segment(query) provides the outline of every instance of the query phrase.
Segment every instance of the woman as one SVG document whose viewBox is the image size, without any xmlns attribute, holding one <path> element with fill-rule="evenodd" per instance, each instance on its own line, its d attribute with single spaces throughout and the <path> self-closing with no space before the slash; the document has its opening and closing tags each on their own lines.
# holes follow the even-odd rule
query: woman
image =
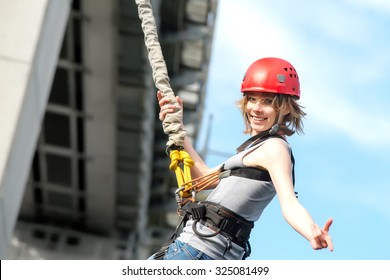
<svg viewBox="0 0 390 280">
<path fill-rule="evenodd" d="M 308 240 L 313 249 L 334 248 L 328 232 L 333 220 L 329 218 L 322 229 L 315 223 L 305 208 L 298 202 L 294 190 L 294 161 L 291 148 L 285 137 L 302 132 L 302 119 L 305 115 L 297 101 L 301 95 L 298 75 L 294 67 L 288 62 L 279 58 L 264 58 L 256 61 L 249 67 L 242 82 L 241 89 L 243 96 L 239 103 L 246 127 L 244 132 L 252 136 L 238 148 L 236 155 L 229 159 L 221 166 L 210 170 L 195 150 L 187 138 L 184 142 L 184 149 L 188 152 L 195 163 L 191 170 L 193 179 L 221 169 L 223 174 L 204 203 L 195 204 L 181 234 L 168 248 L 163 254 L 163 259 L 244 259 L 250 254 L 249 237 L 254 222 L 259 219 L 264 209 L 277 193 L 283 215 L 289 225 Z M 159 91 L 157 95 L 160 107 L 160 121 L 176 108 Z M 180 98 L 176 97 L 181 107 L 182 103 Z"/>
</svg>

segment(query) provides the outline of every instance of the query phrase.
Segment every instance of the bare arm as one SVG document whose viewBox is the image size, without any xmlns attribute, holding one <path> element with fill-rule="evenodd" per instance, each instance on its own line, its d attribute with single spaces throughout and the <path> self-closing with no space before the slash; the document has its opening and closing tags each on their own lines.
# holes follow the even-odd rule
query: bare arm
<svg viewBox="0 0 390 280">
<path fill-rule="evenodd" d="M 282 212 L 284 217 L 289 224 L 293 228 L 309 241 L 313 249 L 329 248 L 332 252 L 333 248 L 333 244 L 328 232 L 332 221 L 331 217 L 327 222 L 322 230 L 315 223 L 307 210 L 300 204 L 295 195 L 292 179 L 291 168 L 291 161 L 289 152 L 282 141 L 283 140 L 275 139 L 274 140 L 268 141 L 261 147 L 261 153 L 257 153 L 258 160 L 261 162 L 261 166 L 267 169 L 269 172 L 278 195 Z"/>
</svg>

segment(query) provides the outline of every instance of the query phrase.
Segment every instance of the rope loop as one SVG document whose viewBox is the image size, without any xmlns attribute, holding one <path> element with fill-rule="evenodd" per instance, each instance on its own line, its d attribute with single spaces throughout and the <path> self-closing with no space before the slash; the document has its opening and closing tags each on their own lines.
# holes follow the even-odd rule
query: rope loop
<svg viewBox="0 0 390 280">
<path fill-rule="evenodd" d="M 169 168 L 171 171 L 175 171 L 179 165 L 181 161 L 181 154 L 179 150 L 172 150 L 170 153 L 171 162 L 169 166 Z"/>
<path fill-rule="evenodd" d="M 182 206 L 189 201 L 194 201 L 196 193 L 205 189 L 209 186 L 215 184 L 219 180 L 220 170 L 203 176 L 192 180 L 191 173 L 191 169 L 194 165 L 194 161 L 192 160 L 190 156 L 184 149 L 180 148 L 176 148 L 174 149 L 170 149 L 169 154 L 171 161 L 169 168 L 171 171 L 175 172 L 176 177 L 178 186 L 178 189 L 175 194 L 176 201 Z"/>
<path fill-rule="evenodd" d="M 180 152 L 180 158 L 182 161 L 185 167 L 186 166 L 187 166 L 191 168 L 194 164 L 194 162 L 191 158 L 190 156 L 186 151 L 182 150 Z"/>
</svg>

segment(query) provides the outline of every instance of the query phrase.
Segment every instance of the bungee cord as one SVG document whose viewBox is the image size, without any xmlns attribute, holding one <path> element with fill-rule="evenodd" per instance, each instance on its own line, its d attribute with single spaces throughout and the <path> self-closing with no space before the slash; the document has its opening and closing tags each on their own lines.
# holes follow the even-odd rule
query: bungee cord
<svg viewBox="0 0 390 280">
<path fill-rule="evenodd" d="M 171 104 L 175 104 L 177 109 L 173 112 L 166 115 L 162 123 L 164 132 L 169 138 L 166 145 L 171 159 L 171 163 L 169 169 L 175 173 L 178 185 L 178 190 L 175 195 L 180 195 L 181 199 L 193 196 L 196 191 L 191 176 L 190 168 L 195 164 L 188 153 L 183 149 L 183 145 L 186 134 L 183 126 L 182 119 L 183 114 L 181 106 L 177 101 L 169 82 L 168 72 L 159 41 L 158 37 L 156 24 L 151 4 L 149 0 L 134 0 L 138 8 L 138 14 L 141 21 L 141 25 L 144 35 L 145 45 L 147 49 L 149 62 L 152 69 L 153 79 L 156 87 L 162 92 L 163 96 L 169 97 Z"/>
<path fill-rule="evenodd" d="M 163 95 L 169 97 L 171 104 L 176 105 L 176 110 L 172 113 L 168 114 L 163 121 L 163 127 L 164 133 L 168 135 L 169 138 L 167 144 L 168 148 L 176 146 L 178 147 L 182 147 L 186 134 L 182 122 L 182 117 L 183 113 L 181 107 L 178 103 L 169 82 L 168 72 L 159 41 L 158 37 L 156 24 L 151 4 L 149 0 L 135 0 L 138 7 L 138 13 L 141 20 L 141 26 L 144 33 L 144 37 L 145 45 L 147 49 L 149 62 L 152 69 L 153 79 L 156 87 L 161 91 Z"/>
</svg>

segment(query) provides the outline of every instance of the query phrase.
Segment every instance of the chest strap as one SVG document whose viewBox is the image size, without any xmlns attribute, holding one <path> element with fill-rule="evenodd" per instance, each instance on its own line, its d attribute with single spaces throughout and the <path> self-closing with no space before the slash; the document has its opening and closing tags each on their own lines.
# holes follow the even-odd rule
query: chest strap
<svg viewBox="0 0 390 280">
<path fill-rule="evenodd" d="M 267 181 L 272 182 L 271 177 L 268 171 L 266 170 L 253 167 L 241 167 L 230 169 L 224 169 L 224 165 L 221 168 L 221 174 L 219 175 L 219 179 L 223 179 L 228 177 L 231 176 L 243 177 L 244 178 L 262 181 Z M 291 152 L 292 174 L 293 185 L 295 185 L 295 159 L 292 152 Z"/>
<path fill-rule="evenodd" d="M 241 177 L 254 180 L 265 181 L 271 181 L 271 178 L 269 172 L 265 170 L 260 169 L 253 167 L 240 167 L 242 168 L 226 169 L 227 170 L 222 169 L 222 171 L 220 175 L 219 174 L 219 179 L 223 179 L 228 177 L 230 176 L 234 176 Z"/>
</svg>

